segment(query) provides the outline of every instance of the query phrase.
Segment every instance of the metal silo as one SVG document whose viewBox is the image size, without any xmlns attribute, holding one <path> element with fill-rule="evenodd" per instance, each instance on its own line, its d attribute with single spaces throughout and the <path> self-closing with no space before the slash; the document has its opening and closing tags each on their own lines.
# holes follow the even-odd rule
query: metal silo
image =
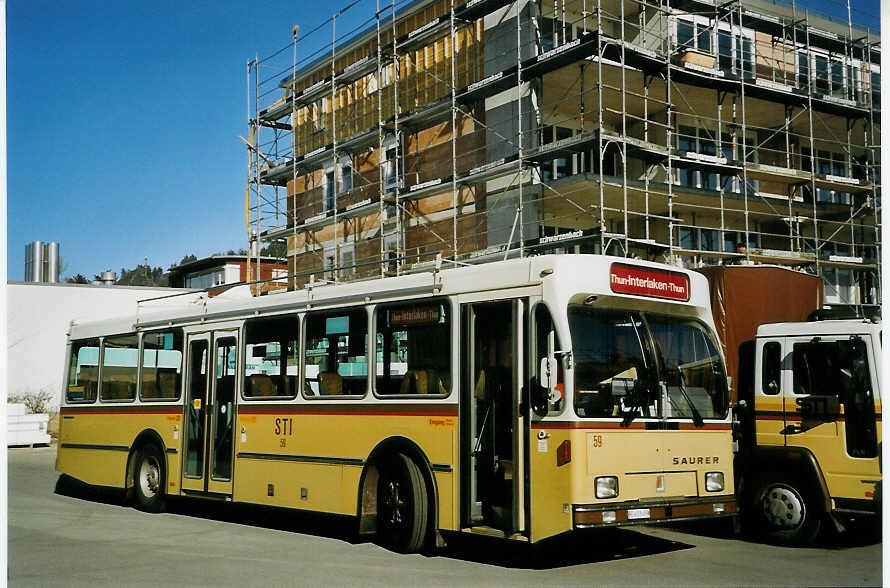
<svg viewBox="0 0 890 588">
<path fill-rule="evenodd" d="M 26 245 L 25 260 L 25 271 L 24 280 L 30 282 L 40 282 L 42 277 L 43 255 L 43 245 L 41 241 L 35 241 Z"/>
<path fill-rule="evenodd" d="M 46 272 L 42 281 L 50 283 L 58 283 L 60 274 L 60 257 L 59 253 L 60 249 L 57 242 L 44 243 L 44 264 Z"/>
</svg>

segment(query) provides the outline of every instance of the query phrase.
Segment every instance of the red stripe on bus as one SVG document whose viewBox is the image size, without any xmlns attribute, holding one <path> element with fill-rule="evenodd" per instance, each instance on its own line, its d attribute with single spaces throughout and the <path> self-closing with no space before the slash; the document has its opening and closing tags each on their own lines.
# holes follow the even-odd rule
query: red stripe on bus
<svg viewBox="0 0 890 588">
<path fill-rule="evenodd" d="M 238 407 L 239 414 L 309 414 L 383 416 L 458 416 L 458 405 L 432 405 L 426 404 L 414 405 L 410 404 L 388 405 L 358 404 L 354 405 L 308 404 L 270 405 L 261 406 L 251 405 L 242 405 Z"/>
<path fill-rule="evenodd" d="M 572 422 L 557 421 L 555 422 L 540 422 L 532 425 L 531 428 L 535 430 L 542 429 L 588 429 L 597 430 L 608 429 L 612 430 L 619 429 L 631 429 L 635 430 L 646 429 L 647 422 L 635 422 L 625 427 L 619 422 L 606 422 L 594 423 Z M 707 424 L 697 427 L 692 423 L 677 423 L 679 430 L 731 430 L 731 424 L 727 423 L 721 423 Z M 673 429 L 650 429 L 660 431 L 671 430 Z M 648 424 L 660 424 L 659 422 L 653 423 Z"/>
<path fill-rule="evenodd" d="M 177 406 L 154 407 L 146 406 L 129 406 L 115 407 L 104 405 L 92 407 L 61 407 L 60 413 L 64 415 L 87 414 L 157 414 L 161 415 L 168 414 L 182 414 L 183 410 L 181 405 Z"/>
</svg>

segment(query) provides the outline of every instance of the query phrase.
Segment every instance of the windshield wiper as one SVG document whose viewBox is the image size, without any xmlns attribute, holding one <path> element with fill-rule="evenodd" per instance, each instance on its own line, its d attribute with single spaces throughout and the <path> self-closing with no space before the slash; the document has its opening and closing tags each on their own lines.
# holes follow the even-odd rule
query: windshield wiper
<svg viewBox="0 0 890 588">
<path fill-rule="evenodd" d="M 648 402 L 650 395 L 649 387 L 644 382 L 644 378 L 635 380 L 633 389 L 628 396 L 631 400 L 629 404 L 629 410 L 622 412 L 623 419 L 621 425 L 623 427 L 628 427 L 638 414 L 642 415 L 644 407 L 646 414 L 643 416 L 649 416 L 648 412 Z"/>
<path fill-rule="evenodd" d="M 688 395 L 685 380 L 685 376 L 678 365 L 677 370 L 679 376 L 678 385 L 679 383 L 678 389 L 689 407 L 692 415 L 692 420 L 696 427 L 700 427 L 703 426 L 703 418 Z"/>
</svg>

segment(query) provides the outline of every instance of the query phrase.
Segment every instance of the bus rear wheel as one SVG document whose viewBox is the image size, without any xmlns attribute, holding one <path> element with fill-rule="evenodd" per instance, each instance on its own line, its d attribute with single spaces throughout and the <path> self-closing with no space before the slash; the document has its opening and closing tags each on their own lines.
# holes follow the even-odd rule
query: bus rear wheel
<svg viewBox="0 0 890 588">
<path fill-rule="evenodd" d="M 793 479 L 783 479 L 774 475 L 763 480 L 753 507 L 759 520 L 761 532 L 769 539 L 778 543 L 789 545 L 809 545 L 817 538 L 821 525 L 821 517 L 816 505 L 816 501 L 799 480 Z"/>
<path fill-rule="evenodd" d="M 135 493 L 138 507 L 143 511 L 155 513 L 162 512 L 164 505 L 165 474 L 163 454 L 154 444 L 149 444 L 142 447 L 136 454 L 136 463 L 134 473 L 134 479 Z"/>
<path fill-rule="evenodd" d="M 427 537 L 428 515 L 428 499 L 426 486 L 420 469 L 412 459 L 401 453 L 397 453 L 392 459 L 382 465 L 377 490 L 377 529 L 378 539 L 382 545 L 402 553 L 412 553 L 420 551 L 424 546 Z"/>
</svg>

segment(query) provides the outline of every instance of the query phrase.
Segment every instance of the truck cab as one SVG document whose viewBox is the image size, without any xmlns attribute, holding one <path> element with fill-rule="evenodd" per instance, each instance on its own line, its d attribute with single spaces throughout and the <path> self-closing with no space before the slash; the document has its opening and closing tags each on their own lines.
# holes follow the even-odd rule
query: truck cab
<svg viewBox="0 0 890 588">
<path fill-rule="evenodd" d="M 764 324 L 759 326 L 746 360 L 741 361 L 739 385 L 742 427 L 739 460 L 748 519 L 770 538 L 783 543 L 810 543 L 826 524 L 842 529 L 844 517 L 881 514 L 881 400 L 880 389 L 881 323 L 869 320 L 857 319 Z"/>
</svg>

